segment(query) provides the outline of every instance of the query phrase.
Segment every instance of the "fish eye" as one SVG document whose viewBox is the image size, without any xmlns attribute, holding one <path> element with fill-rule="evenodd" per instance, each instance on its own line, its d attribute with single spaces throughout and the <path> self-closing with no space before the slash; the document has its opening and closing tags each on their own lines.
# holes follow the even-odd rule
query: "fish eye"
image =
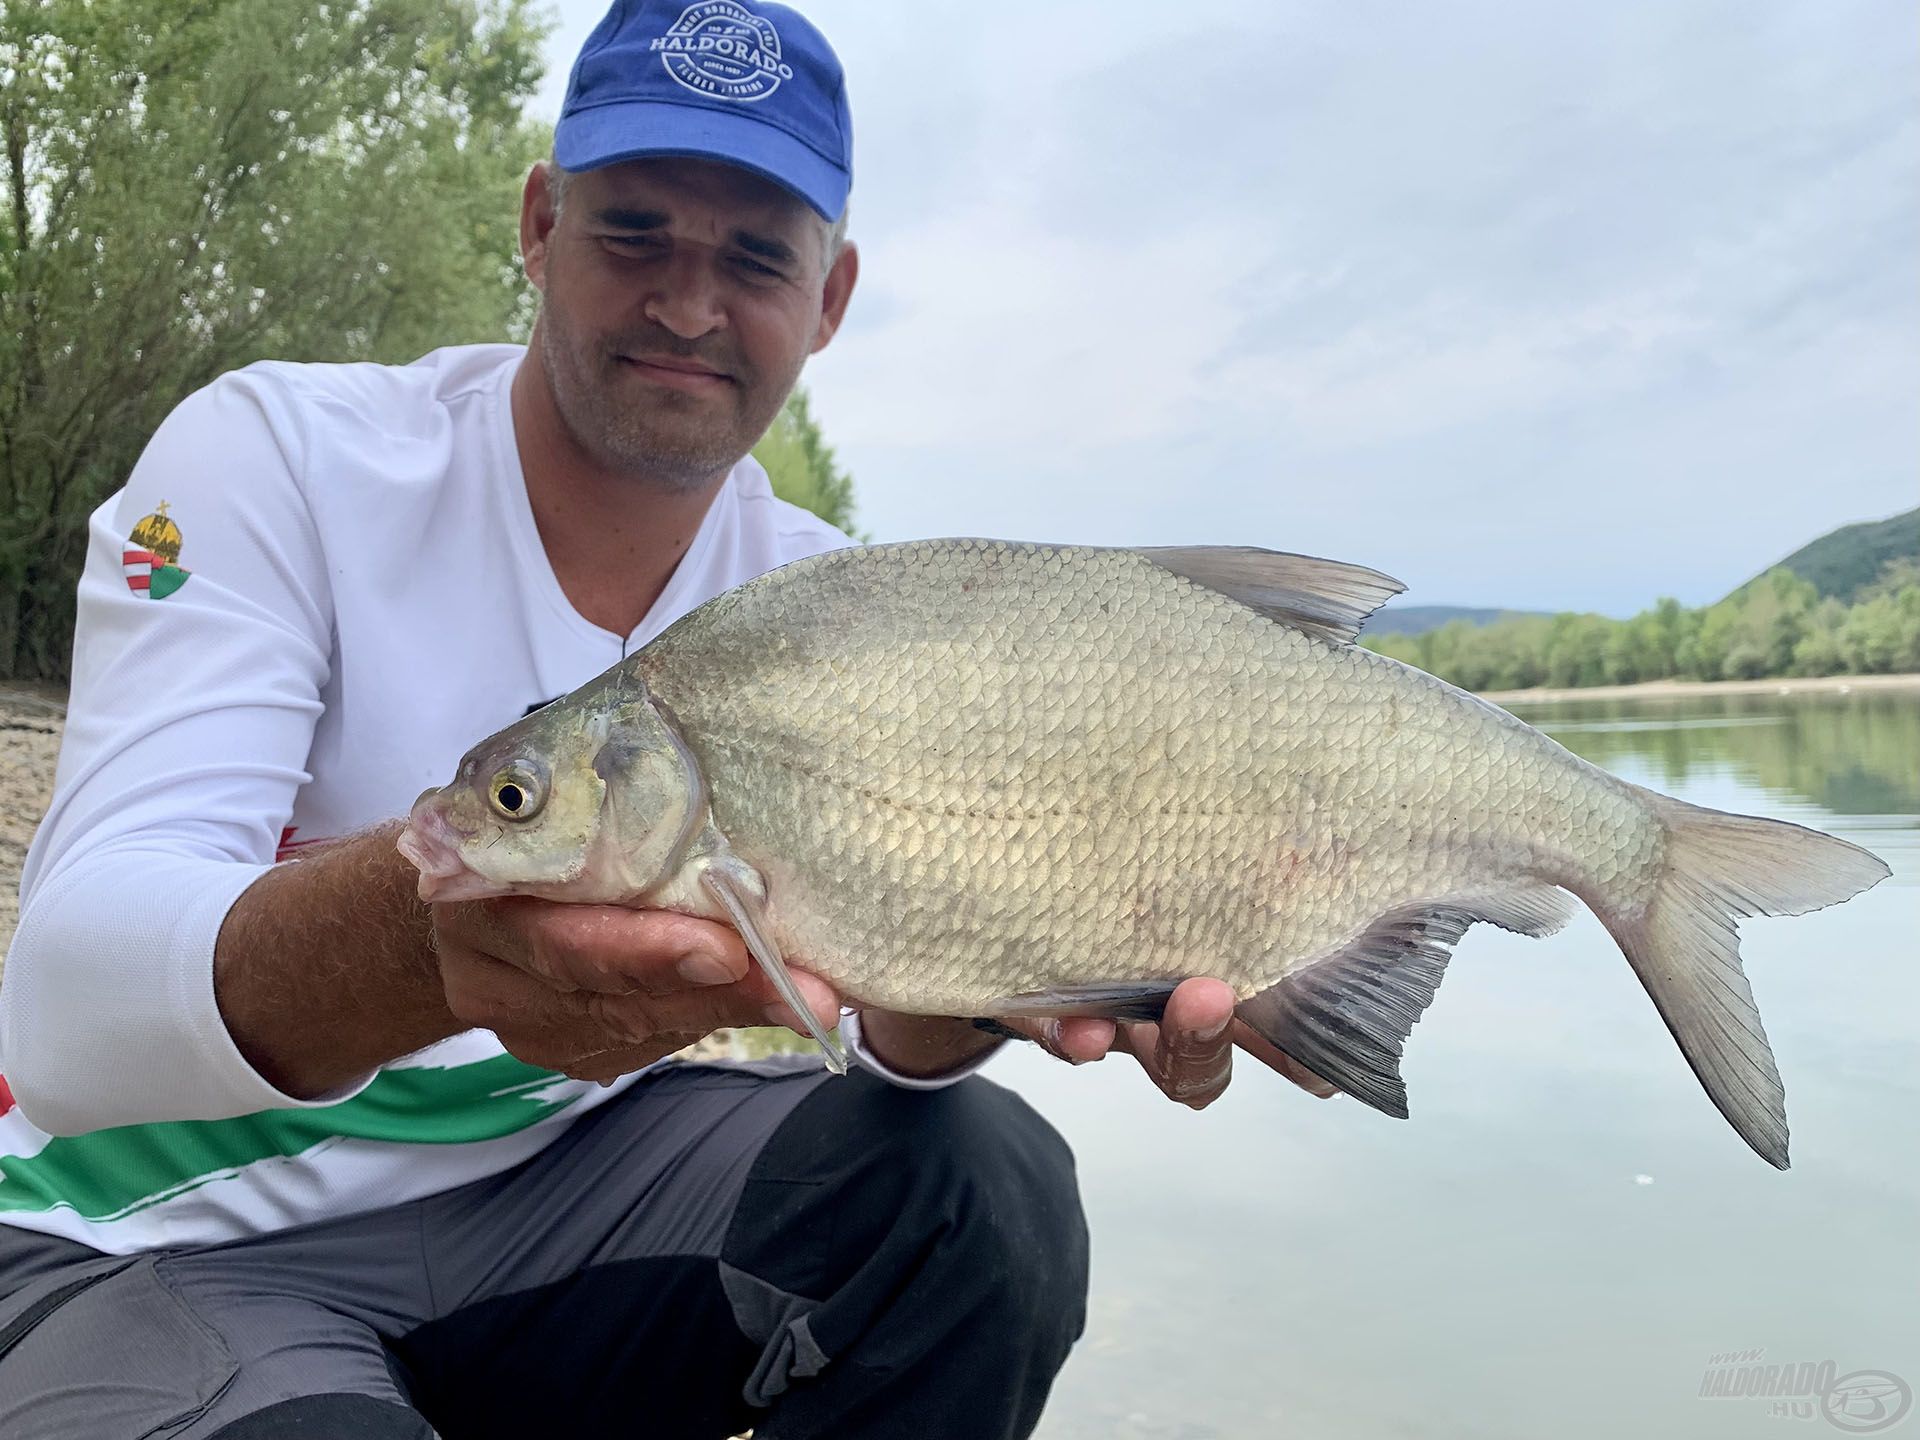
<svg viewBox="0 0 1920 1440">
<path fill-rule="evenodd" d="M 514 761 L 496 772 L 490 784 L 490 800 L 495 811 L 505 819 L 520 821 L 530 819 L 541 809 L 545 799 L 545 788 L 542 778 L 529 765 Z"/>
</svg>

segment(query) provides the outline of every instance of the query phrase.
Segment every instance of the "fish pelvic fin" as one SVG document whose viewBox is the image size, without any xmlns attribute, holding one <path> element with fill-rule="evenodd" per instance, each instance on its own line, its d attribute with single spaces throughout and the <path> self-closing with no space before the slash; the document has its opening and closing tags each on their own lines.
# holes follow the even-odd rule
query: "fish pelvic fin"
<svg viewBox="0 0 1920 1440">
<path fill-rule="evenodd" d="M 1882 860 L 1856 845 L 1788 822 L 1734 815 L 1699 807 L 1648 791 L 1643 795 L 1667 827 L 1663 867 L 1650 901 L 1635 913 L 1610 913 L 1596 906 L 1714 1104 L 1755 1152 L 1780 1170 L 1790 1165 L 1783 1087 L 1739 954 L 1736 918 L 1755 914 L 1794 915 L 1838 903 L 1876 884 L 1891 872 Z"/>
<path fill-rule="evenodd" d="M 1433 999 L 1454 945 L 1473 923 L 1486 922 L 1527 935 L 1542 936 L 1559 930 L 1573 914 L 1573 898 L 1549 884 L 1523 884 L 1508 889 L 1459 895 L 1398 907 L 1379 916 L 1349 942 L 1238 1004 L 1236 1015 L 1256 1033 L 1322 1079 L 1373 1108 L 1400 1119 L 1408 1117 L 1407 1096 L 1399 1065 L 1410 1030 Z"/>
<path fill-rule="evenodd" d="M 1373 610 L 1406 588 L 1400 582 L 1369 568 L 1330 560 L 1251 547 L 1192 546 L 1139 548 L 1136 553 L 1199 586 L 1216 591 L 1276 621 L 1334 643 L 1351 643 Z"/>
<path fill-rule="evenodd" d="M 800 1018 L 824 1053 L 827 1068 L 835 1074 L 847 1073 L 848 1059 L 836 1036 L 815 1017 L 792 977 L 771 927 L 766 923 L 760 896 L 765 892 L 757 874 L 731 855 L 723 855 L 700 869 L 700 884 L 726 911 L 750 953 L 789 1008 Z"/>
</svg>

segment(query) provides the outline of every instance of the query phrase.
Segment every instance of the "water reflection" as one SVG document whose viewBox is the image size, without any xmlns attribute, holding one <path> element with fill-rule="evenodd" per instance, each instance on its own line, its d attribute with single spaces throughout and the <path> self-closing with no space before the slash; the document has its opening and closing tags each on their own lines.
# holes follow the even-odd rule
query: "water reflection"
<svg viewBox="0 0 1920 1440">
<path fill-rule="evenodd" d="M 1157 1098 L 1123 1060 L 1072 1071 L 1018 1046 L 994 1061 L 988 1075 L 1023 1092 L 1074 1144 L 1095 1242 L 1090 1322 L 1039 1431 L 1041 1440 L 1193 1440 L 1300 1434 L 1355 1440 L 1709 1438 L 1826 1431 L 1823 1421 L 1775 1425 L 1766 1400 L 1701 1395 L 1713 1355 L 1758 1348 L 1771 1363 L 1835 1360 L 1841 1370 L 1884 1369 L 1920 1388 L 1920 1332 L 1911 1297 L 1920 1266 L 1920 1159 L 1910 1141 L 1920 1098 L 1920 964 L 1920 695 L 1853 695 L 1579 702 L 1516 709 L 1594 763 L 1699 804 L 1809 823 L 1871 846 L 1896 868 L 1894 882 L 1817 915 L 1743 923 L 1742 947 L 1786 1083 L 1796 1168 L 1781 1176 L 1750 1155 L 1708 1103 L 1608 934 L 1585 914 L 1557 938 L 1533 942 L 1478 926 L 1464 941 L 1404 1065 L 1414 1118 L 1395 1123 L 1344 1101 L 1317 1103 L 1247 1066 L 1219 1105 L 1196 1117 Z"/>
<path fill-rule="evenodd" d="M 1847 694 L 1737 695 L 1649 700 L 1644 698 L 1515 705 L 1514 712 L 1592 762 L 1619 772 L 1629 760 L 1650 772 L 1644 781 L 1664 790 L 1682 789 L 1702 767 L 1730 767 L 1739 778 L 1775 794 L 1793 796 L 1842 815 L 1920 814 L 1920 693 L 1856 692 Z"/>
</svg>

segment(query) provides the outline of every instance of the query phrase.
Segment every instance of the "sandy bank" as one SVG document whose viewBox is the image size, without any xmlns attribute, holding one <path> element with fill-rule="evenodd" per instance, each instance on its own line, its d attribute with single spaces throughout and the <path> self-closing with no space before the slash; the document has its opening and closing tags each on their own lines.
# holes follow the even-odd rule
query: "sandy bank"
<svg viewBox="0 0 1920 1440">
<path fill-rule="evenodd" d="M 49 802 L 64 720 L 64 705 L 56 693 L 44 687 L 0 686 L 0 796 L 5 798 L 0 807 L 0 954 L 11 937 L 17 914 L 17 893 L 21 866 L 33 834 Z"/>
<path fill-rule="evenodd" d="M 1822 693 L 1843 694 L 1861 691 L 1907 691 L 1920 693 L 1920 674 L 1786 677 L 1745 681 L 1706 681 L 1662 680 L 1629 685 L 1555 689 L 1551 688 L 1480 692 L 1483 699 L 1506 706 L 1519 703 L 1598 699 L 1641 698 L 1657 699 L 1715 695 Z"/>
</svg>

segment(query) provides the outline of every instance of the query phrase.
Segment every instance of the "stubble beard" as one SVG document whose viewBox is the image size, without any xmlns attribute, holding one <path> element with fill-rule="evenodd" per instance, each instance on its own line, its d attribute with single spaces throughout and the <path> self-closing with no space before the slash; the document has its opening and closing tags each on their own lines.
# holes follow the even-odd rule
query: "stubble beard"
<svg viewBox="0 0 1920 1440">
<path fill-rule="evenodd" d="M 672 495 L 697 490 L 730 471 L 762 436 L 799 376 L 798 363 L 786 377 L 764 377 L 735 353 L 717 358 L 655 325 L 648 332 L 593 339 L 576 334 L 551 306 L 543 308 L 536 331 L 542 368 L 561 419 L 576 442 L 599 466 Z M 644 401 L 634 400 L 635 382 L 624 373 L 623 354 L 699 358 L 710 363 L 720 358 L 733 386 L 718 405 L 660 387 L 651 387 Z"/>
</svg>

